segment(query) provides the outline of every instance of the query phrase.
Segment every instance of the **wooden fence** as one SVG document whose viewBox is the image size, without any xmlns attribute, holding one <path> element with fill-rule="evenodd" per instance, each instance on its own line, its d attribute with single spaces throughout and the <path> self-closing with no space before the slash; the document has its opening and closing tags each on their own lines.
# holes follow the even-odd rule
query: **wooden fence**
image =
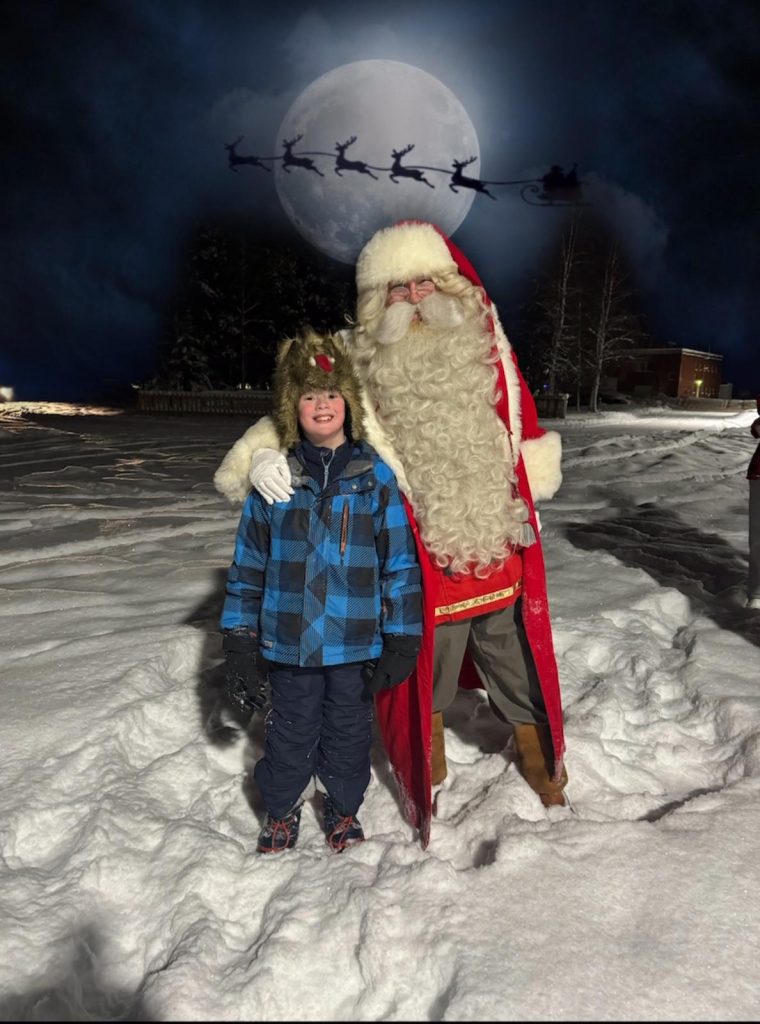
<svg viewBox="0 0 760 1024">
<path fill-rule="evenodd" d="M 273 392 L 265 390 L 233 390 L 188 392 L 167 390 L 137 390 L 137 410 L 148 413 L 205 414 L 236 415 L 257 418 L 271 413 Z M 671 398 L 666 400 L 667 405 L 696 410 L 740 410 L 755 407 L 755 400 L 688 398 Z M 563 393 L 537 395 L 535 400 L 539 417 L 564 419 L 567 415 L 568 395 Z"/>
<path fill-rule="evenodd" d="M 240 390 L 203 391 L 137 390 L 137 411 L 149 413 L 206 414 L 235 415 L 258 417 L 269 414 L 272 410 L 272 392 L 264 390 Z"/>
<path fill-rule="evenodd" d="M 756 408 L 756 399 L 739 399 L 683 397 L 666 399 L 668 404 L 691 410 L 714 411 L 728 410 L 737 412 L 743 410 Z"/>
</svg>

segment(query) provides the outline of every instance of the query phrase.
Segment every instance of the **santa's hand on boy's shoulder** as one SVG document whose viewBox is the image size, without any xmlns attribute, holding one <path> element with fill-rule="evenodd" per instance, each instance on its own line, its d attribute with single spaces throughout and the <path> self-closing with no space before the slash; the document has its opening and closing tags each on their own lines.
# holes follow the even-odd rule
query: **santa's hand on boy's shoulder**
<svg viewBox="0 0 760 1024">
<path fill-rule="evenodd" d="M 291 483 L 291 474 L 285 455 L 275 449 L 263 448 L 253 454 L 249 474 L 250 482 L 268 504 L 281 501 L 288 501 L 294 492 Z"/>
<path fill-rule="evenodd" d="M 387 634 L 384 638 L 383 650 L 378 660 L 365 663 L 361 673 L 364 682 L 363 699 L 370 700 L 382 690 L 394 687 L 404 682 L 414 670 L 421 643 L 421 637 L 396 634 Z"/>
</svg>

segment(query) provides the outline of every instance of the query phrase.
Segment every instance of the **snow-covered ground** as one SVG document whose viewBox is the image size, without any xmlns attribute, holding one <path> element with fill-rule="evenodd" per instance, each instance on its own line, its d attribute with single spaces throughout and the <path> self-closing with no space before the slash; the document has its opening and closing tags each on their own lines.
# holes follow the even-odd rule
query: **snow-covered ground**
<svg viewBox="0 0 760 1024">
<path fill-rule="evenodd" d="M 313 803 L 306 803 L 299 846 L 288 854 L 264 859 L 253 853 L 261 808 L 245 774 L 262 749 L 262 724 L 256 720 L 248 737 L 221 701 L 217 617 L 239 512 L 213 491 L 212 472 L 244 424 L 232 419 L 125 415 L 20 417 L 18 406 L 0 407 L 0 637 L 4 651 L 0 711 L 0 1019 L 42 1020 L 748 1020 L 760 1013 L 760 614 L 743 607 L 747 546 L 747 464 L 755 444 L 748 430 L 755 415 L 625 411 L 549 423 L 563 433 L 565 477 L 558 496 L 540 509 L 565 707 L 572 809 L 544 809 L 510 763 L 507 729 L 494 720 L 481 694 L 462 691 L 446 720 L 450 775 L 425 852 L 402 819 L 379 741 L 362 817 L 369 841 L 338 856 L 327 850 Z"/>
</svg>

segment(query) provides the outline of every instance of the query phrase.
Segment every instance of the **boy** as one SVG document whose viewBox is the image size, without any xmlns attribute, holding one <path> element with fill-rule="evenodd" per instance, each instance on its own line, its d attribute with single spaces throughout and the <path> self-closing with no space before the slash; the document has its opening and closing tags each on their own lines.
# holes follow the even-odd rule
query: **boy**
<svg viewBox="0 0 760 1024">
<path fill-rule="evenodd" d="M 324 828 L 329 846 L 337 852 L 365 838 L 356 815 L 370 778 L 373 696 L 382 689 L 403 683 L 414 669 L 422 632 L 420 571 L 413 537 L 393 473 L 366 441 L 361 392 L 349 358 L 338 336 L 320 337 L 308 328 L 300 337 L 282 342 L 275 372 L 274 421 L 282 447 L 287 449 L 294 493 L 288 500 L 268 504 L 256 490 L 248 495 L 241 516 L 221 620 L 229 684 L 242 677 L 248 693 L 257 694 L 256 651 L 268 660 L 272 707 L 267 723 L 264 757 L 255 766 L 254 777 L 269 813 L 256 846 L 260 853 L 281 852 L 294 846 L 298 837 L 303 792 L 315 773 L 324 788 Z"/>
</svg>

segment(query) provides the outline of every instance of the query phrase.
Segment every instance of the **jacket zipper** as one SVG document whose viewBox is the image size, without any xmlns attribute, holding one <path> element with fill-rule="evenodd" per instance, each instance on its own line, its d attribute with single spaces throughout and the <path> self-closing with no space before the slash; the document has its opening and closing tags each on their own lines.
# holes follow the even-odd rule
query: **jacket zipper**
<svg viewBox="0 0 760 1024">
<path fill-rule="evenodd" d="M 341 563 L 343 563 L 344 556 L 347 544 L 349 517 L 349 511 L 348 500 L 344 499 L 341 524 L 340 545 L 340 553 Z"/>
<path fill-rule="evenodd" d="M 320 455 L 320 459 L 323 467 L 323 477 L 322 490 L 326 489 L 329 481 L 329 470 L 335 454 L 334 448 L 330 453 L 326 461 L 324 455 Z"/>
</svg>

